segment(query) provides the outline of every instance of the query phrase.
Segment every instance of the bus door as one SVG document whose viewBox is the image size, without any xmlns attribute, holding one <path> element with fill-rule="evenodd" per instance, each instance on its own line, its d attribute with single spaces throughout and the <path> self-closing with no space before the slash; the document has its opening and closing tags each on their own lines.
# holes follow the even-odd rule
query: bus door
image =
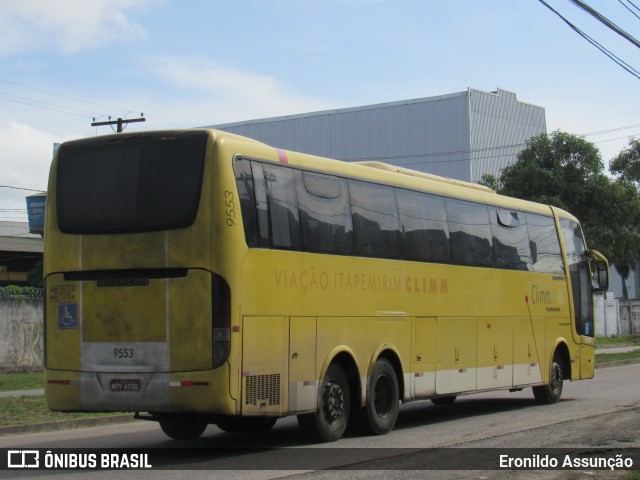
<svg viewBox="0 0 640 480">
<path fill-rule="evenodd" d="M 573 300 L 575 329 L 580 338 L 580 373 L 579 378 L 590 378 L 594 376 L 595 360 L 595 342 L 594 338 L 595 332 L 593 301 L 593 289 L 588 254 L 580 226 L 576 222 L 566 219 L 560 220 L 564 240 L 571 284 L 571 291 Z"/>
</svg>

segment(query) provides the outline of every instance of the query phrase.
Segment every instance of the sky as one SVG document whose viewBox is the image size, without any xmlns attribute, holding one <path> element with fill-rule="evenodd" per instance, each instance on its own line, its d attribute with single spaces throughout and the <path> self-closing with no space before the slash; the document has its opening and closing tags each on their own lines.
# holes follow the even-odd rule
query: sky
<svg viewBox="0 0 640 480">
<path fill-rule="evenodd" d="M 547 131 L 561 130 L 584 136 L 599 148 L 605 166 L 640 133 L 640 79 L 624 70 L 574 31 L 538 0 L 20 0 L 0 0 L 0 221 L 26 221 L 25 196 L 46 189 L 54 143 L 113 132 L 109 126 L 91 127 L 92 121 L 145 116 L 146 122 L 128 124 L 125 131 L 193 127 L 448 94 L 473 89 L 493 91 L 498 88 L 515 92 L 519 101 L 545 107 Z M 551 7 L 635 69 L 640 71 L 640 49 L 566 0 L 545 0 Z M 587 0 L 588 4 L 636 38 L 640 39 L 640 0 Z"/>
</svg>

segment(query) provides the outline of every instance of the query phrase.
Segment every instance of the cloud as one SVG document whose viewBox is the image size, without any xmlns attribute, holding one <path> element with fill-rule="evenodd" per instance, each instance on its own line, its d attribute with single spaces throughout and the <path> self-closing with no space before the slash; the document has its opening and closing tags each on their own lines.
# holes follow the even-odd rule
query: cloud
<svg viewBox="0 0 640 480">
<path fill-rule="evenodd" d="M 0 3 L 0 54 L 18 53 L 38 49 L 49 48 L 52 44 L 65 53 L 69 53 L 95 47 L 117 41 L 146 39 L 146 32 L 140 25 L 130 20 L 126 15 L 127 11 L 146 7 L 162 0 L 66 0 L 62 2 L 53 2 L 49 0 L 26 0 Z"/>
<path fill-rule="evenodd" d="M 55 134 L 36 129 L 26 124 L 9 119 L 0 119 L 0 150 L 2 154 L 0 158 L 0 169 L 2 176 L 0 184 L 6 186 L 40 190 L 46 190 L 50 165 L 53 153 L 53 144 L 56 140 Z M 20 213 L 20 218 L 16 216 L 19 212 L 8 214 L 7 210 L 26 209 L 25 197 L 37 192 L 28 191 L 12 188 L 0 187 L 0 220 L 14 219 L 24 219 L 26 212 Z"/>
<path fill-rule="evenodd" d="M 148 64 L 155 78 L 172 85 L 177 92 L 174 106 L 180 102 L 189 108 L 184 110 L 187 116 L 176 121 L 195 125 L 203 125 L 314 111 L 334 107 L 325 100 L 300 94 L 291 86 L 274 77 L 241 71 L 221 65 L 206 59 L 177 57 L 163 55 L 150 59 Z"/>
</svg>

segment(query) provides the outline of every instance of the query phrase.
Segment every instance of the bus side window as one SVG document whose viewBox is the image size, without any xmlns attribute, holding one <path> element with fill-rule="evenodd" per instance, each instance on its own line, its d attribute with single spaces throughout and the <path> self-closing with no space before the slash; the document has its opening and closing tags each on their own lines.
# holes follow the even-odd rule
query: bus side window
<svg viewBox="0 0 640 480">
<path fill-rule="evenodd" d="M 528 270 L 531 263 L 531 256 L 524 214 L 499 208 L 489 207 L 491 224 L 491 229 L 493 236 L 493 250 L 495 261 L 495 267 L 500 268 L 518 270 Z"/>
<path fill-rule="evenodd" d="M 560 244 L 555 222 L 554 218 L 536 214 L 527 213 L 526 217 L 528 236 L 532 259 L 532 270 L 535 272 L 565 274 L 564 270 Z"/>
<path fill-rule="evenodd" d="M 408 190 L 396 189 L 403 242 L 403 258 L 409 260 L 445 263 L 449 263 L 449 234 L 444 201 L 442 197 Z"/>
<path fill-rule="evenodd" d="M 253 178 L 250 161 L 245 159 L 238 159 L 235 163 L 235 175 L 240 203 L 246 242 L 249 247 L 258 247 L 258 233 L 256 211 L 256 200 L 254 191 Z"/>
<path fill-rule="evenodd" d="M 302 231 L 302 240 L 305 251 L 313 252 L 339 254 L 351 254 L 353 250 L 353 231 L 349 201 L 348 188 L 346 179 L 328 175 L 297 171 L 296 176 L 296 186 L 299 212 Z"/>
<path fill-rule="evenodd" d="M 270 233 L 268 212 L 267 193 L 265 176 L 262 164 L 257 162 L 251 162 L 254 182 L 257 221 L 258 229 L 258 246 L 264 248 L 270 248 Z"/>
<path fill-rule="evenodd" d="M 446 199 L 446 206 L 449 225 L 451 248 L 451 259 L 454 264 L 489 267 L 493 265 L 493 259 L 491 238 L 491 232 L 489 226 L 488 206 L 465 201 L 453 199 Z"/>
<path fill-rule="evenodd" d="M 355 237 L 355 255 L 383 258 L 400 258 L 401 250 L 398 212 L 397 210 L 394 189 L 391 187 L 353 180 L 348 180 L 349 186 L 353 224 Z"/>
<path fill-rule="evenodd" d="M 301 250 L 301 241 L 299 220 L 293 169 L 263 163 L 264 174 L 267 190 L 272 247 L 278 249 L 286 249 Z"/>
</svg>

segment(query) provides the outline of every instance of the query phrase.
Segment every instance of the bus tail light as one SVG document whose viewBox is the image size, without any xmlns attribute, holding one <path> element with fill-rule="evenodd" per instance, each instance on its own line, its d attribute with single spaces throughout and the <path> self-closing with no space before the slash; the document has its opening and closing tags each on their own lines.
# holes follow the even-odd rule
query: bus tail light
<svg viewBox="0 0 640 480">
<path fill-rule="evenodd" d="M 230 290 L 226 281 L 220 276 L 216 274 L 212 274 L 212 339 L 213 361 L 213 368 L 217 368 L 224 364 L 228 357 L 230 352 L 230 343 L 231 337 L 230 333 L 231 305 Z"/>
<path fill-rule="evenodd" d="M 48 380 L 48 384 L 62 385 L 66 385 L 79 384 L 79 382 L 74 382 L 68 379 L 63 379 L 61 380 Z"/>
</svg>

